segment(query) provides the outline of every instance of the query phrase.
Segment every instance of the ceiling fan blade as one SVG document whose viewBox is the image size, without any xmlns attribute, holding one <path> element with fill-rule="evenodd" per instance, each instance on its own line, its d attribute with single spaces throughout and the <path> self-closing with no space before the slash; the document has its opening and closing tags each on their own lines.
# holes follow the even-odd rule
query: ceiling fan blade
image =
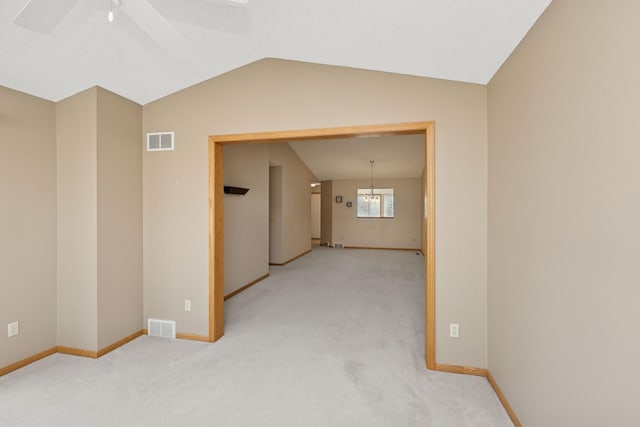
<svg viewBox="0 0 640 427">
<path fill-rule="evenodd" d="M 171 54 L 174 58 L 179 59 L 183 57 L 186 51 L 190 50 L 192 47 L 184 37 L 146 0 L 135 0 L 133 1 L 122 1 L 120 9 L 145 33 L 158 45 L 163 49 Z"/>
<path fill-rule="evenodd" d="M 78 0 L 29 0 L 16 16 L 12 20 L 15 24 L 36 32 L 47 34 L 51 33 L 60 22 L 75 4 Z"/>
<path fill-rule="evenodd" d="M 249 7 L 241 0 L 153 0 L 153 7 L 165 16 L 169 16 L 173 19 L 211 30 L 238 35 L 245 35 L 251 33 L 251 13 Z"/>
</svg>

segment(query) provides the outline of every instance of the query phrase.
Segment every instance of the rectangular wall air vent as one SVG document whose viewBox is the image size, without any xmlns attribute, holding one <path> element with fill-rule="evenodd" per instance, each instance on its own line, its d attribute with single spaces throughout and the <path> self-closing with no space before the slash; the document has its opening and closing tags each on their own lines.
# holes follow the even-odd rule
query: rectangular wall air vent
<svg viewBox="0 0 640 427">
<path fill-rule="evenodd" d="M 334 243 L 334 248 L 339 249 L 343 249 L 344 247 L 343 243 Z"/>
<path fill-rule="evenodd" d="M 148 335 L 151 336 L 167 338 L 175 338 L 176 334 L 176 321 L 166 320 L 153 319 L 149 318 L 148 321 Z"/>
<path fill-rule="evenodd" d="M 156 132 L 154 133 L 147 133 L 147 151 L 163 151 L 174 150 L 175 146 L 174 141 L 175 137 L 174 132 Z"/>
</svg>

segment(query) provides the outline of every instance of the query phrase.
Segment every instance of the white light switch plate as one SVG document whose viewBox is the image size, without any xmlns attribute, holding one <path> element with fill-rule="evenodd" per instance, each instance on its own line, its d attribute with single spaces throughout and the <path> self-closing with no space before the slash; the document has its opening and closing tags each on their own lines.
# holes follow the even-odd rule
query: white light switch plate
<svg viewBox="0 0 640 427">
<path fill-rule="evenodd" d="M 459 338 L 459 324 L 455 323 L 450 323 L 450 337 L 457 338 Z"/>
<path fill-rule="evenodd" d="M 12 337 L 18 335 L 19 333 L 19 322 L 17 321 L 8 324 L 8 337 Z"/>
</svg>

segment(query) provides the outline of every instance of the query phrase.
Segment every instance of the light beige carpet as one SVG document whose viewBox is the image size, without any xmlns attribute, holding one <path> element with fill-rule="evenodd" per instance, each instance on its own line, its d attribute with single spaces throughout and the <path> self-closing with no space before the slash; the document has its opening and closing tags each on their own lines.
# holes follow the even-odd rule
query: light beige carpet
<svg viewBox="0 0 640 427">
<path fill-rule="evenodd" d="M 424 330 L 423 257 L 412 252 L 314 248 L 313 252 L 284 267 L 273 267 L 269 278 L 226 302 L 226 335 L 215 344 L 143 336 L 97 360 L 57 354 L 0 378 L 0 426 L 385 426 L 492 427 L 513 426 L 485 378 L 426 371 L 424 363 Z"/>
</svg>

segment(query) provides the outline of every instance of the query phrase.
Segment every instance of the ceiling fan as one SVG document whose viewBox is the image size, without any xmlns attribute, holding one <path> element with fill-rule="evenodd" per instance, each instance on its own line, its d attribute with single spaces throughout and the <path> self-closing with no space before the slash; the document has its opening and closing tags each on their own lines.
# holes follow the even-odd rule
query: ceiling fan
<svg viewBox="0 0 640 427">
<path fill-rule="evenodd" d="M 241 34 L 250 31 L 250 18 L 246 0 L 94 0 L 96 10 L 104 11 L 105 20 L 111 22 L 121 14 L 136 25 L 163 49 L 176 54 L 189 47 L 189 42 L 170 24 L 169 19 L 178 20 L 220 31 Z M 79 0 L 27 0 L 22 8 L 13 19 L 13 23 L 29 30 L 43 34 L 51 34 L 77 4 Z"/>
</svg>

